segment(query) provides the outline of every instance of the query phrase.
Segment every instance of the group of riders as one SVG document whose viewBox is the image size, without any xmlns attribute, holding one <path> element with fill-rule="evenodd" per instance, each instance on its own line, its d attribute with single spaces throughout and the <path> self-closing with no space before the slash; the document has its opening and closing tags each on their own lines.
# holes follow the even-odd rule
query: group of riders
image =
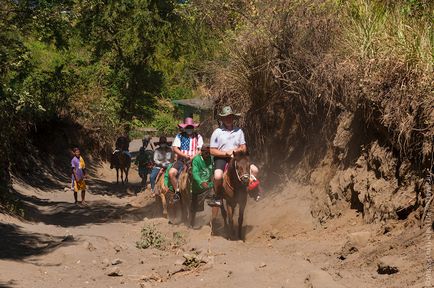
<svg viewBox="0 0 434 288">
<path fill-rule="evenodd" d="M 150 136 L 144 136 L 143 144 L 135 161 L 143 184 L 146 188 L 148 175 L 150 179 L 151 189 L 154 196 L 160 193 L 156 188 L 156 184 L 160 177 L 164 177 L 164 188 L 174 193 L 173 202 L 179 201 L 181 196 L 179 189 L 178 181 L 181 171 L 187 171 L 186 167 L 191 168 L 191 190 L 192 196 L 203 195 L 211 196 L 208 205 L 214 207 L 222 206 L 223 190 L 223 177 L 225 169 L 235 153 L 247 153 L 247 148 L 244 133 L 241 129 L 233 124 L 241 115 L 234 112 L 230 106 L 225 106 L 218 115 L 221 125 L 213 132 L 209 143 L 204 143 L 203 137 L 197 131 L 198 124 L 190 117 L 185 118 L 183 123 L 178 124 L 180 131 L 175 137 L 173 143 L 167 141 L 166 137 L 162 136 L 153 144 L 157 147 L 153 150 Z M 250 168 L 250 180 L 247 188 L 254 199 L 258 201 L 262 193 L 258 178 L 259 169 L 251 163 Z M 123 147 L 122 141 L 116 144 L 116 149 L 127 151 L 129 147 Z M 152 149 L 147 149 L 148 145 Z M 193 206 L 195 201 L 191 201 Z"/>
</svg>

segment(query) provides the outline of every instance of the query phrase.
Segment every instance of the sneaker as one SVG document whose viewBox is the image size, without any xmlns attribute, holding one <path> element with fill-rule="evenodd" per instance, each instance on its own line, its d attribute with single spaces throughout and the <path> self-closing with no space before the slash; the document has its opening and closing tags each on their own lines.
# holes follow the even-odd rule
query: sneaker
<svg viewBox="0 0 434 288">
<path fill-rule="evenodd" d="M 212 207 L 219 207 L 223 204 L 222 203 L 221 199 L 217 198 L 218 197 L 213 197 L 212 199 L 208 201 L 208 205 Z"/>
<path fill-rule="evenodd" d="M 175 192 L 173 199 L 174 203 L 178 202 L 181 198 L 180 195 L 180 193 L 179 192 Z"/>
<path fill-rule="evenodd" d="M 261 195 L 256 195 L 255 200 L 257 203 L 259 201 L 261 197 L 259 196 Z"/>
</svg>

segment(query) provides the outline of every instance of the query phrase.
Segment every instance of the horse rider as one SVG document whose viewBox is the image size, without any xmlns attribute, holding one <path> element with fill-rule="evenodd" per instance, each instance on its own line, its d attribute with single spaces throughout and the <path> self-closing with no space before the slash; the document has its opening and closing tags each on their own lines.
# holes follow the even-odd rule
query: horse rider
<svg viewBox="0 0 434 288">
<path fill-rule="evenodd" d="M 116 160 L 115 157 L 116 153 L 121 152 L 122 152 L 129 156 L 131 160 L 131 155 L 129 151 L 129 145 L 130 141 L 128 137 L 126 136 L 121 136 L 119 137 L 118 137 L 115 143 L 115 149 L 112 154 L 111 157 L 111 162 L 110 169 L 114 168 L 113 164 Z"/>
<path fill-rule="evenodd" d="M 165 171 L 167 169 L 173 158 L 172 150 L 170 146 L 172 142 L 168 142 L 166 137 L 161 136 L 158 142 L 155 142 L 154 145 L 159 146 L 155 149 L 153 161 L 155 165 L 152 170 L 150 175 L 151 189 L 154 196 L 155 196 L 155 186 L 157 179 L 161 172 Z"/>
<path fill-rule="evenodd" d="M 138 156 L 136 157 L 135 164 L 138 165 L 138 169 L 139 175 L 142 179 L 142 184 L 145 189 L 146 189 L 148 175 L 152 173 L 151 172 L 153 169 L 154 163 L 153 158 L 154 160 L 154 153 L 152 150 L 146 149 L 148 145 L 150 140 L 150 136 L 147 135 L 143 138 L 142 143 L 143 147 L 140 147 Z"/>
<path fill-rule="evenodd" d="M 177 155 L 177 159 L 169 170 L 169 178 L 171 185 L 175 191 L 174 201 L 180 200 L 180 196 L 178 184 L 178 178 L 180 173 L 183 169 L 184 165 L 188 164 L 196 155 L 200 153 L 201 148 L 203 145 L 203 137 L 194 130 L 200 125 L 198 124 L 190 117 L 185 118 L 183 123 L 178 124 L 178 127 L 182 129 L 182 132 L 178 133 L 175 137 L 172 147 L 173 152 Z"/>
<path fill-rule="evenodd" d="M 222 205 L 223 189 L 223 175 L 226 166 L 231 159 L 233 153 L 242 152 L 247 153 L 247 148 L 244 133 L 241 128 L 234 126 L 234 121 L 242 115 L 234 112 L 230 106 L 225 106 L 218 115 L 222 125 L 213 132 L 210 141 L 210 152 L 214 159 L 215 168 L 214 173 L 214 187 L 215 195 L 208 203 L 209 206 L 218 207 Z M 250 170 L 252 185 L 257 186 L 259 182 L 257 177 L 259 170 L 255 165 L 251 164 Z M 260 189 L 259 186 L 254 188 Z M 260 198 L 256 197 L 256 201 Z"/>
<path fill-rule="evenodd" d="M 213 160 L 210 154 L 210 144 L 204 144 L 201 149 L 201 154 L 197 154 L 192 161 L 192 190 L 191 205 L 190 210 L 192 214 L 190 220 L 190 226 L 194 228 L 195 220 L 195 213 L 204 210 L 204 201 L 207 196 L 214 185 L 212 180 L 213 168 Z"/>
</svg>

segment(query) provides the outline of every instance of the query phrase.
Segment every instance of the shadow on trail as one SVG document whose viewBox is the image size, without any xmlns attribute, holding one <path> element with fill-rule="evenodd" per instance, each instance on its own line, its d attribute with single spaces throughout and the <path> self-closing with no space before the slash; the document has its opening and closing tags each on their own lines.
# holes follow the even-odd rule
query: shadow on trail
<svg viewBox="0 0 434 288">
<path fill-rule="evenodd" d="M 122 205 L 118 205 L 105 201 L 91 201 L 86 203 L 86 205 L 76 204 L 69 202 L 51 201 L 35 197 L 21 196 L 25 211 L 24 216 L 26 220 L 34 222 L 42 222 L 49 225 L 58 225 L 64 227 L 70 227 L 91 224 L 106 223 L 124 221 L 122 222 L 139 221 L 145 218 L 155 218 L 161 216 L 161 210 L 158 203 L 154 201 L 143 207 L 134 207 L 130 204 Z"/>
<path fill-rule="evenodd" d="M 125 184 L 113 182 L 106 182 L 108 181 L 93 178 L 87 181 L 91 194 L 95 194 L 104 196 L 105 195 L 115 196 L 119 198 L 130 196 L 133 194 L 135 195 L 140 192 L 142 188 L 140 183 L 134 183 L 130 182 Z"/>
<path fill-rule="evenodd" d="M 66 241 L 65 242 L 63 237 L 58 237 L 46 234 L 34 233 L 30 233 L 25 231 L 19 226 L 12 224 L 6 224 L 0 223 L 0 259 L 4 259 L 19 260 L 29 256 L 39 255 L 48 253 L 61 246 L 69 245 L 72 242 Z M 7 286 L 1 286 L 6 284 L 0 284 L 0 287 L 9 287 Z"/>
<path fill-rule="evenodd" d="M 0 283 L 0 288 L 10 288 L 14 287 L 16 283 L 14 282 L 16 281 L 8 281 L 7 283 L 1 282 Z M 12 285 L 14 286 L 11 286 Z"/>
</svg>

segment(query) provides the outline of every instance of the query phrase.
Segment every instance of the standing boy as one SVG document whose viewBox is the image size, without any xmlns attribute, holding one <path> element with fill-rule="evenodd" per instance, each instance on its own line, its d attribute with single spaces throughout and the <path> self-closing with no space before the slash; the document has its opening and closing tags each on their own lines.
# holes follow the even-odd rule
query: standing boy
<svg viewBox="0 0 434 288">
<path fill-rule="evenodd" d="M 72 161 L 71 159 L 72 175 L 72 183 L 71 188 L 73 189 L 74 193 L 75 205 L 78 201 L 77 196 L 78 191 L 81 191 L 81 194 L 82 204 L 85 204 L 85 195 L 86 185 L 84 180 L 86 176 L 85 163 L 83 158 L 81 157 L 79 148 L 74 148 L 73 151 L 74 155 Z"/>
</svg>

